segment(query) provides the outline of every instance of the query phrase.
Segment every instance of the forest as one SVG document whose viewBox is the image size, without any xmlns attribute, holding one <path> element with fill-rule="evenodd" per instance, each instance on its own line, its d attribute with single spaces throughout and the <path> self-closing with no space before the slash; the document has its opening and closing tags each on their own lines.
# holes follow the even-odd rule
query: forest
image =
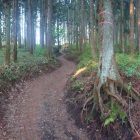
<svg viewBox="0 0 140 140">
<path fill-rule="evenodd" d="M 140 48 L 140 0 L 0 0 L 0 129 L 0 139 L 3 140 L 87 140 L 140 140 Z"/>
</svg>

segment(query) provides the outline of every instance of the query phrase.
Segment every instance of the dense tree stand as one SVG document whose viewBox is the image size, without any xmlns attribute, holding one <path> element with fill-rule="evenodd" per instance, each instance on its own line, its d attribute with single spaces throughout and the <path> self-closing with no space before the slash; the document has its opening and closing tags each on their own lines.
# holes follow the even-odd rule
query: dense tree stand
<svg viewBox="0 0 140 140">
<path fill-rule="evenodd" d="M 140 97 L 140 94 L 131 87 L 124 83 L 120 74 L 117 68 L 117 67 L 114 55 L 113 44 L 113 18 L 111 5 L 111 1 L 109 0 L 105 0 L 103 1 L 99 1 L 102 6 L 102 11 L 97 15 L 101 16 L 101 20 L 99 24 L 100 34 L 100 42 L 99 42 L 101 47 L 100 50 L 100 54 L 98 70 L 97 77 L 94 84 L 94 88 L 93 95 L 86 100 L 84 105 L 83 108 L 82 114 L 88 104 L 92 104 L 90 103 L 93 102 L 92 112 L 96 109 L 100 109 L 101 115 L 101 119 L 102 117 L 104 121 L 109 117 L 110 113 L 113 109 L 114 104 L 117 104 L 117 106 L 120 106 L 123 111 L 127 114 L 127 117 L 130 123 L 133 132 L 135 130 L 135 126 L 133 125 L 133 121 L 131 120 L 130 111 L 131 109 L 134 105 L 136 101 L 138 101 Z M 105 105 L 106 103 L 110 103 L 110 107 L 108 109 Z M 132 103 L 133 101 L 133 106 L 131 106 L 130 105 L 130 99 Z"/>
</svg>

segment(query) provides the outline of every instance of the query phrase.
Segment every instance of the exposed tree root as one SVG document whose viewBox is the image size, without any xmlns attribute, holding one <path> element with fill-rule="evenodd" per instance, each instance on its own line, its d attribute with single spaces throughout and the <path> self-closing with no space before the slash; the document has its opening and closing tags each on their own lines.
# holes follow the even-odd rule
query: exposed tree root
<svg viewBox="0 0 140 140">
<path fill-rule="evenodd" d="M 140 97 L 140 93 L 139 93 L 134 89 L 132 88 L 128 90 L 128 86 L 126 84 L 122 84 L 122 80 L 121 82 L 111 80 L 107 80 L 107 82 L 105 84 L 101 85 L 101 84 L 97 79 L 96 82 L 94 84 L 94 90 L 93 95 L 86 100 L 83 106 L 83 109 L 81 114 L 82 116 L 84 112 L 91 101 L 93 102 L 93 106 L 91 112 L 93 112 L 97 106 L 97 104 L 99 109 L 100 107 L 101 116 L 103 116 L 105 120 L 107 115 L 108 116 L 104 106 L 104 96 L 108 96 L 108 99 L 114 99 L 109 101 L 116 101 L 119 105 L 123 106 L 122 107 L 125 111 L 127 115 L 128 120 L 132 129 L 132 131 L 136 131 L 133 122 L 129 113 L 131 106 L 130 108 L 129 100 L 127 100 L 123 97 L 124 95 L 119 94 L 117 90 L 115 89 L 120 89 L 130 96 L 134 103 L 138 101 Z M 96 96 L 96 101 L 95 99 Z M 95 100 L 95 104 L 94 102 Z M 108 111 L 109 113 L 109 110 Z"/>
</svg>

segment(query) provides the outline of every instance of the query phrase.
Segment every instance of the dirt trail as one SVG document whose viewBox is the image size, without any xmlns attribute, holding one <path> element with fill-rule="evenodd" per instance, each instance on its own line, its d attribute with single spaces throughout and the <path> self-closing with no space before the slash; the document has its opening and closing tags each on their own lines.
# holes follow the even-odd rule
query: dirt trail
<svg viewBox="0 0 140 140">
<path fill-rule="evenodd" d="M 5 115 L 5 124 L 0 124 L 1 129 L 0 130 L 0 140 L 88 140 L 86 132 L 82 129 L 77 128 L 74 123 L 74 121 L 69 116 L 66 110 L 66 107 L 64 99 L 64 89 L 66 82 L 68 79 L 70 74 L 74 71 L 75 67 L 73 63 L 66 60 L 61 56 L 59 58 L 62 64 L 62 66 L 58 69 L 53 72 L 26 82 L 22 92 L 20 93 L 18 97 L 14 98 L 11 93 L 11 100 Z"/>
</svg>

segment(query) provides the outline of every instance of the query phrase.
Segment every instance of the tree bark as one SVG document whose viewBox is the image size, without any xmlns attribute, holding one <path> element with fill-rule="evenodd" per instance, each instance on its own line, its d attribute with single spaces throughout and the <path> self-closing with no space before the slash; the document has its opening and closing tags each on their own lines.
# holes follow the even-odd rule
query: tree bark
<svg viewBox="0 0 140 140">
<path fill-rule="evenodd" d="M 33 54 L 33 28 L 34 24 L 32 18 L 33 18 L 32 15 L 32 1 L 30 0 L 28 0 L 28 11 L 29 9 L 28 14 L 28 15 L 29 20 L 28 18 L 29 22 L 28 28 L 29 26 L 28 31 L 28 35 L 29 43 L 30 53 Z"/>
<path fill-rule="evenodd" d="M 8 0 L 5 4 L 5 15 L 6 21 L 5 19 L 6 25 L 6 56 L 5 61 L 6 65 L 9 65 L 10 61 L 10 3 Z"/>
<path fill-rule="evenodd" d="M 96 57 L 96 45 L 95 41 L 94 30 L 95 32 L 94 28 L 95 24 L 94 26 L 94 21 L 95 19 L 93 17 L 93 9 L 94 11 L 93 4 L 93 0 L 90 0 L 90 44 L 92 51 L 92 56 L 94 60 Z"/>
<path fill-rule="evenodd" d="M 111 1 L 110 3 L 109 0 L 104 0 L 103 3 L 103 11 L 101 11 L 99 15 L 101 19 L 103 19 L 99 24 L 99 29 L 101 29 L 100 34 L 101 32 L 100 39 L 100 54 L 99 61 L 98 74 L 100 78 L 100 82 L 102 86 L 105 82 L 107 82 L 108 78 L 113 80 L 115 81 L 117 80 L 117 76 L 118 73 L 116 68 L 116 64 L 114 56 L 113 41 L 113 17 L 111 5 Z M 107 9 L 107 12 L 103 12 L 106 11 Z M 116 73 L 117 71 L 117 74 Z"/>
<path fill-rule="evenodd" d="M 48 42 L 47 47 L 47 57 L 49 58 L 51 56 L 52 50 L 52 0 L 48 0 L 48 31 L 46 37 L 47 35 L 47 41 L 48 39 L 47 44 Z"/>
<path fill-rule="evenodd" d="M 138 10 L 137 8 L 138 12 L 138 18 L 137 22 L 138 26 L 137 24 L 138 28 L 138 29 L 137 33 L 138 31 L 137 40 L 138 52 L 140 56 L 140 1 L 138 1 Z"/>
<path fill-rule="evenodd" d="M 60 39 L 59 34 L 59 19 L 58 18 L 60 17 L 57 17 L 57 45 L 60 46 L 60 42 L 59 37 Z"/>
<path fill-rule="evenodd" d="M 17 60 L 17 21 L 18 7 L 18 0 L 14 0 L 14 44 L 13 57 L 14 62 L 18 61 Z"/>
<path fill-rule="evenodd" d="M 44 25 L 45 19 L 44 6 L 45 5 L 44 0 L 40 0 L 41 9 L 40 14 L 40 43 L 42 47 L 43 49 L 44 47 Z"/>
<path fill-rule="evenodd" d="M 70 14 L 71 8 L 72 7 L 68 6 L 68 10 L 67 23 L 67 31 L 68 43 L 68 48 L 72 47 L 71 46 L 70 39 Z"/>
<path fill-rule="evenodd" d="M 1 12 L 2 10 L 1 11 L 2 7 L 2 1 L 0 1 L 0 49 L 2 49 L 2 30 L 1 26 L 2 16 Z"/>
<path fill-rule="evenodd" d="M 125 53 L 125 49 L 124 40 L 124 22 L 125 24 L 124 19 L 124 1 L 122 0 L 121 3 L 121 47 L 122 53 Z"/>
<path fill-rule="evenodd" d="M 83 0 L 81 0 L 81 52 L 83 52 L 85 47 L 85 1 Z"/>
<path fill-rule="evenodd" d="M 134 54 L 134 0 L 130 0 L 130 53 L 131 55 Z"/>
</svg>

